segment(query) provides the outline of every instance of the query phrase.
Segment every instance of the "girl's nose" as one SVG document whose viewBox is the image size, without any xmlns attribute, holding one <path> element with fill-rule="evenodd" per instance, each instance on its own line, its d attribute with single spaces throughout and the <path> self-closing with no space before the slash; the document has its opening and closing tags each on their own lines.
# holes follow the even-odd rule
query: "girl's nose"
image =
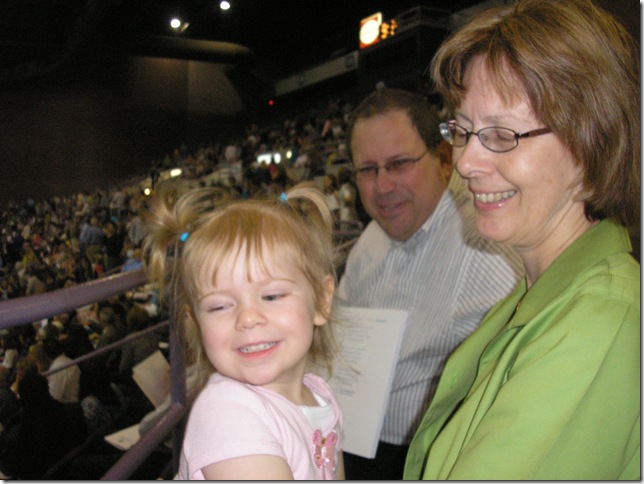
<svg viewBox="0 0 644 484">
<path fill-rule="evenodd" d="M 253 306 L 245 305 L 239 311 L 236 323 L 236 329 L 240 330 L 253 328 L 257 325 L 261 324 L 265 324 L 266 319 L 263 313 L 259 310 Z"/>
</svg>

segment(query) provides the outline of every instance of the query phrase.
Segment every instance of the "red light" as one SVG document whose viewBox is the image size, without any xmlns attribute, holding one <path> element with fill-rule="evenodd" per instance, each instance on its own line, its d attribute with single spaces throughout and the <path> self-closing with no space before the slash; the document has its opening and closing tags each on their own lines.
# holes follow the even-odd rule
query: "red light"
<svg viewBox="0 0 644 484">
<path fill-rule="evenodd" d="M 270 99 L 268 102 L 268 104 L 269 106 L 273 106 L 274 104 L 274 100 Z"/>
</svg>

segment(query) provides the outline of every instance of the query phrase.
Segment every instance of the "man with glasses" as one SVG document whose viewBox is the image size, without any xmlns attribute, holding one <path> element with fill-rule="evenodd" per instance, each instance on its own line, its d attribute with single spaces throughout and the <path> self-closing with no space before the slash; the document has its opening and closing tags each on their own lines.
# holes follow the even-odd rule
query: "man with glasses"
<svg viewBox="0 0 644 484">
<path fill-rule="evenodd" d="M 434 393 L 445 359 L 478 325 L 489 308 L 509 293 L 521 277 L 522 271 L 518 257 L 508 249 L 482 239 L 474 226 L 474 215 L 470 197 L 457 173 L 452 174 L 451 146 L 441 137 L 439 111 L 420 96 L 404 90 L 382 89 L 367 96 L 352 114 L 348 131 L 348 140 L 362 204 L 373 219 L 365 229 L 350 254 L 337 292 L 340 304 L 362 307 L 407 310 L 409 315 L 375 460 L 344 453 L 346 479 L 387 480 L 401 479 L 408 445 Z M 449 132 L 462 137 L 451 128 L 443 126 Z"/>
</svg>

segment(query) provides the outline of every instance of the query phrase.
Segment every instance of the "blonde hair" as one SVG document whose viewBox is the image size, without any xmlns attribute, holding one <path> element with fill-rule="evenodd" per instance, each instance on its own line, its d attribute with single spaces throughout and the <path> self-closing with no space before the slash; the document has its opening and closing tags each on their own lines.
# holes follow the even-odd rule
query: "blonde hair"
<svg viewBox="0 0 644 484">
<path fill-rule="evenodd" d="M 561 139 L 584 169 L 584 198 L 586 216 L 592 220 L 612 217 L 625 226 L 639 222 L 640 194 L 640 91 L 639 58 L 634 40 L 615 18 L 588 0 L 522 0 L 512 4 L 487 10 L 476 16 L 442 44 L 433 59 L 430 68 L 435 86 L 451 111 L 460 104 L 466 92 L 463 81 L 471 60 L 481 55 L 498 93 L 508 105 L 522 98 L 527 101 L 538 119 Z"/>
<path fill-rule="evenodd" d="M 34 364 L 37 368 L 40 373 L 44 372 L 48 370 L 52 362 L 51 358 L 49 358 L 45 351 L 44 346 L 42 342 L 38 342 L 33 344 L 29 346 L 27 359 Z M 25 365 L 28 363 L 24 363 Z"/>
<path fill-rule="evenodd" d="M 333 217 L 322 191 L 304 182 L 290 189 L 279 198 L 256 198 L 238 201 L 217 201 L 218 189 L 206 188 L 191 190 L 177 199 L 171 194 L 159 194 L 150 204 L 149 212 L 144 215 L 147 233 L 143 246 L 145 267 L 151 279 L 157 283 L 161 294 L 168 293 L 174 306 L 176 322 L 185 327 L 185 346 L 189 356 L 187 363 L 197 362 L 203 377 L 214 370 L 205 354 L 196 317 L 196 304 L 200 296 L 199 280 L 205 270 L 210 270 L 209 278 L 215 282 L 219 267 L 226 258 L 232 255 L 243 257 L 248 269 L 256 257 L 263 269 L 268 254 L 280 260 L 290 260 L 302 272 L 313 289 L 315 310 L 328 319 L 330 323 L 315 327 L 309 358 L 311 365 L 320 363 L 330 371 L 335 348 L 330 311 L 330 300 L 325 280 L 330 275 L 336 283 L 335 261 L 332 235 Z M 246 251 L 240 254 L 242 246 Z"/>
</svg>

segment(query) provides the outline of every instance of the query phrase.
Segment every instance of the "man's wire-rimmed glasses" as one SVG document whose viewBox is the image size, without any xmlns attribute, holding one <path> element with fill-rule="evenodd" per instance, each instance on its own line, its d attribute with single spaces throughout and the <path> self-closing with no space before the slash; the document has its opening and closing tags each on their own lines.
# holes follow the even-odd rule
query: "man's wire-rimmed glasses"
<svg viewBox="0 0 644 484">
<path fill-rule="evenodd" d="M 377 178 L 379 170 L 384 168 L 386 172 L 393 176 L 401 176 L 407 172 L 421 159 L 430 151 L 427 150 L 417 158 L 403 158 L 392 160 L 380 166 L 374 164 L 370 165 L 364 165 L 355 169 L 356 179 L 361 182 L 366 182 L 375 180 Z"/>
</svg>

